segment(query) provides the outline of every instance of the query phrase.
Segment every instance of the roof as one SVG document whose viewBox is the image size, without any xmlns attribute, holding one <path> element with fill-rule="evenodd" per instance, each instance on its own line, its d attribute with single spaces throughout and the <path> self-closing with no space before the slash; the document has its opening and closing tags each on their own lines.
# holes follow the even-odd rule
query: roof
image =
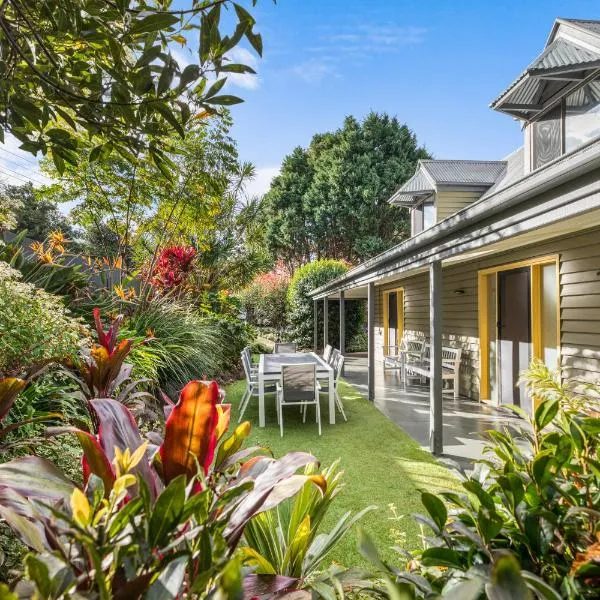
<svg viewBox="0 0 600 600">
<path fill-rule="evenodd" d="M 471 185 L 492 185 L 498 178 L 506 167 L 506 163 L 502 161 L 457 160 L 422 160 L 421 163 L 436 184 L 458 185 L 462 184 Z"/>
<path fill-rule="evenodd" d="M 452 160 L 442 160 L 426 159 L 419 162 L 414 176 L 398 189 L 390 199 L 390 203 L 409 205 L 434 193 L 437 187 L 445 185 L 472 187 L 491 187 L 506 170 L 506 162 L 500 161 Z"/>
<path fill-rule="evenodd" d="M 544 101 L 595 69 L 600 69 L 600 21 L 590 21 L 557 19 L 546 47 L 505 91 L 490 104 L 492 108 L 526 120 L 530 119 L 542 109 Z M 576 40 L 571 36 L 565 37 L 561 31 L 562 24 L 574 26 L 598 37 L 596 48 L 585 40 Z"/>
<path fill-rule="evenodd" d="M 510 154 L 504 159 L 506 167 L 502 174 L 493 185 L 484 193 L 482 197 L 486 197 L 510 185 L 524 176 L 524 147 L 522 146 Z"/>
</svg>

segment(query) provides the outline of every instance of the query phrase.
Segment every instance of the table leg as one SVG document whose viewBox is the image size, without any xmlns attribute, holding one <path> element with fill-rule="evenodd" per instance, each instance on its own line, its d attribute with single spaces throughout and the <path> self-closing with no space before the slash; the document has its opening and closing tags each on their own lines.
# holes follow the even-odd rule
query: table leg
<svg viewBox="0 0 600 600">
<path fill-rule="evenodd" d="M 336 417 L 335 395 L 334 384 L 334 376 L 333 369 L 330 369 L 328 378 L 329 400 L 329 420 L 330 424 L 334 425 Z"/>
<path fill-rule="evenodd" d="M 265 427 L 265 412 L 264 389 L 264 377 L 259 376 L 258 382 L 259 390 L 259 427 Z"/>
</svg>

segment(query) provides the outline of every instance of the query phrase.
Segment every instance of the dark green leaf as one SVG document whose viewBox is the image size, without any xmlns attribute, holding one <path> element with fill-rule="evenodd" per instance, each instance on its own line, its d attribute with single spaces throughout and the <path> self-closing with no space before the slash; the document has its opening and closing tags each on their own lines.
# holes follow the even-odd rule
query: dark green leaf
<svg viewBox="0 0 600 600">
<path fill-rule="evenodd" d="M 173 14 L 170 14 L 166 12 L 156 12 L 137 20 L 132 23 L 131 30 L 131 34 L 137 34 L 153 32 L 167 29 L 179 22 L 179 17 Z"/>
<path fill-rule="evenodd" d="M 208 104 L 219 105 L 225 105 L 227 106 L 237 104 L 243 102 L 241 98 L 231 95 L 223 95 L 219 96 L 215 96 L 211 98 L 203 100 Z"/>
<path fill-rule="evenodd" d="M 542 400 L 539 404 L 535 411 L 534 422 L 538 431 L 540 431 L 552 422 L 559 410 L 560 404 L 558 399 L 551 399 L 549 400 Z"/>
<path fill-rule="evenodd" d="M 437 525 L 441 532 L 444 528 L 448 516 L 446 507 L 443 501 L 439 497 L 424 491 L 421 495 L 421 500 L 429 514 Z"/>
<path fill-rule="evenodd" d="M 178 524 L 182 514 L 185 502 L 185 494 L 186 480 L 185 476 L 178 476 L 169 484 L 156 500 L 150 520 L 149 527 L 149 542 L 152 547 L 159 547 L 166 544 L 174 529 Z"/>
<path fill-rule="evenodd" d="M 439 566 L 461 568 L 462 565 L 459 553 L 449 548 L 441 547 L 434 547 L 425 549 L 420 557 L 424 565 L 429 566 Z"/>
</svg>

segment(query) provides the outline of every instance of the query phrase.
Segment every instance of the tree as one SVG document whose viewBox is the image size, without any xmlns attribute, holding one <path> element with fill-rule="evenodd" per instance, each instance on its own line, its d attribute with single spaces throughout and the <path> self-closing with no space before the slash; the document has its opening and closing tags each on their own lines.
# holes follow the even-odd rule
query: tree
<svg viewBox="0 0 600 600">
<path fill-rule="evenodd" d="M 189 126 L 218 108 L 240 102 L 238 97 L 221 93 L 227 73 L 255 73 L 249 66 L 232 62 L 228 55 L 244 38 L 260 56 L 262 52 L 262 39 L 254 30 L 255 20 L 244 7 L 230 0 L 189 0 L 180 8 L 172 9 L 170 0 L 106 0 L 47 0 L 36 2 L 25 0 L 4 0 L 0 12 L 0 139 L 7 130 L 21 141 L 23 150 L 50 156 L 60 174 L 67 164 L 78 164 L 83 156 L 77 151 L 84 145 L 90 147 L 89 158 L 92 162 L 115 154 L 135 165 L 140 157 L 149 156 L 164 175 L 170 176 L 170 163 L 166 154 L 165 141 L 175 132 L 183 138 Z M 175 59 L 174 45 L 187 46 L 189 34 L 199 37 L 197 61 L 184 67 Z M 232 16 L 227 20 L 233 28 L 229 36 L 221 33 L 221 15 L 228 7 Z"/>
<path fill-rule="evenodd" d="M 303 348 L 309 348 L 313 347 L 314 323 L 314 303 L 309 294 L 313 290 L 323 285 L 348 271 L 348 265 L 343 261 L 327 259 L 322 259 L 304 265 L 296 270 L 290 282 L 287 295 L 290 329 L 289 336 Z M 346 338 L 349 343 L 360 333 L 364 319 L 364 309 L 361 301 L 347 300 L 345 304 L 346 330 Z M 328 309 L 329 343 L 339 348 L 339 304 L 335 301 L 330 301 Z M 317 318 L 319 323 L 323 323 L 323 302 L 319 302 Z M 323 348 L 323 329 L 319 326 L 317 344 L 319 348 Z"/>
<path fill-rule="evenodd" d="M 38 198 L 31 182 L 23 185 L 8 185 L 4 187 L 4 193 L 19 202 L 19 207 L 15 212 L 15 222 L 12 228 L 17 231 L 26 231 L 26 237 L 43 242 L 53 231 L 59 231 L 72 241 L 75 236 L 75 232 L 65 215 L 62 214 L 55 203 L 43 198 Z"/>
<path fill-rule="evenodd" d="M 413 175 L 418 160 L 430 157 L 425 148 L 418 145 L 415 134 L 405 125 L 401 125 L 397 118 L 372 112 L 361 123 L 353 117 L 347 117 L 342 128 L 333 132 L 315 135 L 306 151 L 299 147 L 284 159 L 281 174 L 275 178 L 265 198 L 265 225 L 269 245 L 276 258 L 280 258 L 288 264 L 302 264 L 314 257 L 324 257 L 344 259 L 353 263 L 370 257 L 398 243 L 409 232 L 408 215 L 406 209 L 390 205 L 388 200 L 395 190 Z"/>
</svg>

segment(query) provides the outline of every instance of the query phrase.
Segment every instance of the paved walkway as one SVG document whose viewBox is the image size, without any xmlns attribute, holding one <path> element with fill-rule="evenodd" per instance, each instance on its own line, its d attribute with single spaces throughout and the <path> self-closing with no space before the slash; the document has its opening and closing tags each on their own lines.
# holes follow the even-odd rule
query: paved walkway
<svg viewBox="0 0 600 600">
<path fill-rule="evenodd" d="M 501 410 L 487 404 L 463 398 L 455 399 L 451 393 L 444 395 L 443 425 L 444 447 L 444 457 L 453 460 L 467 467 L 473 459 L 480 458 L 485 444 L 485 432 L 492 429 L 501 430 L 505 425 L 512 429 L 519 424 L 520 419 L 513 416 L 507 411 Z M 405 393 L 401 382 L 399 370 L 384 370 L 381 362 L 376 362 L 375 393 L 375 406 L 425 448 L 429 449 L 429 387 L 409 385 Z M 367 396 L 367 354 L 348 354 L 345 360 L 344 379 Z"/>
</svg>

